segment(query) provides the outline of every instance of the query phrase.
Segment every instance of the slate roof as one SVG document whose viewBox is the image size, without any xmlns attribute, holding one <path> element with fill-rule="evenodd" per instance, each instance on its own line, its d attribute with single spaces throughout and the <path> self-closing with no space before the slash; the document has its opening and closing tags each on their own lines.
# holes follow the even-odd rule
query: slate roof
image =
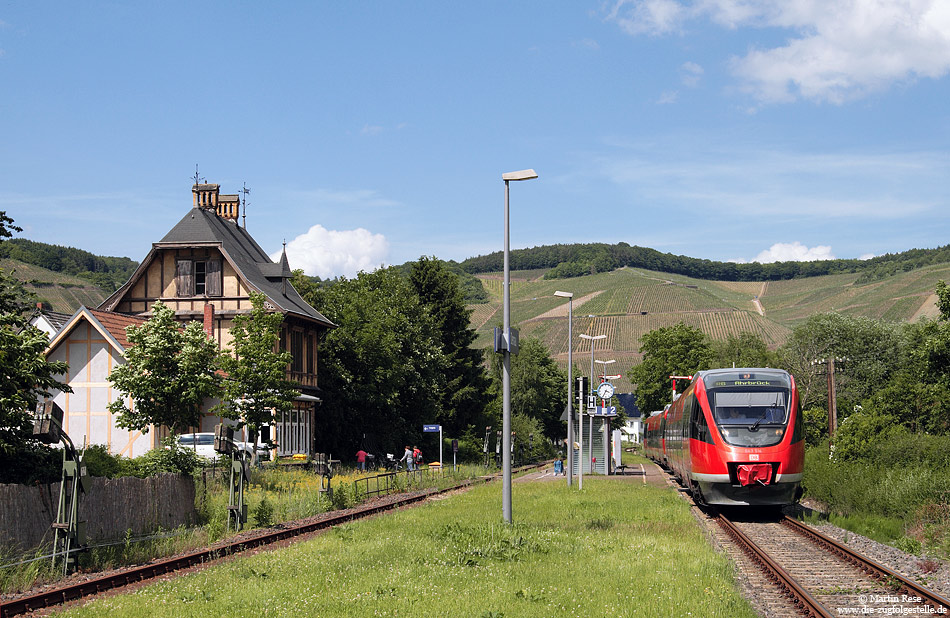
<svg viewBox="0 0 950 618">
<path fill-rule="evenodd" d="M 288 281 L 285 287 L 283 279 L 291 277 L 292 273 L 284 252 L 279 263 L 274 263 L 248 232 L 242 227 L 217 215 L 214 211 L 196 207 L 191 209 L 159 242 L 153 244 L 152 251 L 129 281 L 101 305 L 102 309 L 113 308 L 151 260 L 151 256 L 157 249 L 196 246 L 217 246 L 238 272 L 251 287 L 264 294 L 271 303 L 284 313 L 295 314 L 317 322 L 329 328 L 336 328 L 334 324 L 305 301 Z"/>
</svg>

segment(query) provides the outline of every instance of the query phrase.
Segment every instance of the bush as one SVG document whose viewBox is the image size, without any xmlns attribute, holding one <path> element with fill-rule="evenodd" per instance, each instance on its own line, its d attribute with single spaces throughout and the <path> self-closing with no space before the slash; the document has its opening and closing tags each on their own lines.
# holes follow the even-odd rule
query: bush
<svg viewBox="0 0 950 618">
<path fill-rule="evenodd" d="M 166 473 L 178 474 L 190 476 L 201 466 L 201 459 L 193 450 L 181 447 L 174 438 L 164 438 L 160 446 L 133 460 L 137 472 L 134 476 L 146 477 Z"/>
<path fill-rule="evenodd" d="M 91 445 L 84 450 L 83 459 L 89 476 L 113 478 L 124 476 L 132 476 L 134 467 L 129 460 L 119 455 L 110 454 L 108 447 L 104 445 Z"/>
<path fill-rule="evenodd" d="M 0 448 L 0 483 L 11 484 L 24 484 L 29 485 L 59 482 L 61 477 L 62 463 L 62 450 L 49 447 L 39 443 L 27 443 L 24 447 L 17 449 Z"/>
<path fill-rule="evenodd" d="M 880 445 L 893 438 L 902 435 L 906 435 L 906 429 L 899 425 L 896 418 L 890 415 L 871 411 L 858 410 L 846 418 L 840 425 L 834 437 L 834 458 L 839 461 L 855 461 L 862 460 L 869 461 L 876 458 Z"/>
</svg>

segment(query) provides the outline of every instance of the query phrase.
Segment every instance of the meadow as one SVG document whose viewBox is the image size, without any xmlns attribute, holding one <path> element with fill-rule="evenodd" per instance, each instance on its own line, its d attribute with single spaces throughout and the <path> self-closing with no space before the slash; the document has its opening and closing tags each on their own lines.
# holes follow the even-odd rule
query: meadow
<svg viewBox="0 0 950 618">
<path fill-rule="evenodd" d="M 711 548 L 690 514 L 688 504 L 671 491 L 617 479 L 587 477 L 581 492 L 562 481 L 515 483 L 513 491 L 513 525 L 505 525 L 501 518 L 501 483 L 482 485 L 423 505 L 339 527 L 312 540 L 283 549 L 237 558 L 194 574 L 150 585 L 130 594 L 106 598 L 61 614 L 65 616 L 141 616 L 146 607 L 150 615 L 184 618 L 194 616 L 469 616 L 514 618 L 524 616 L 755 616 L 735 587 L 731 563 Z"/>
</svg>

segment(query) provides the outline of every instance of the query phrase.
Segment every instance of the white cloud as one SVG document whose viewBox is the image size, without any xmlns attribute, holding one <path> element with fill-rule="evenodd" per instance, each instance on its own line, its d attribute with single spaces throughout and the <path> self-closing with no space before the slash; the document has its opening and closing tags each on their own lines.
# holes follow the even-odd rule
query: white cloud
<svg viewBox="0 0 950 618">
<path fill-rule="evenodd" d="M 328 230 L 320 225 L 314 225 L 305 233 L 295 238 L 287 244 L 286 250 L 291 268 L 304 270 L 307 275 L 328 278 L 339 276 L 354 277 L 359 271 L 371 271 L 385 263 L 389 250 L 389 243 L 382 234 L 374 234 L 363 228 L 341 231 Z M 280 258 L 280 251 L 270 257 L 276 261 Z"/>
<path fill-rule="evenodd" d="M 364 124 L 359 133 L 364 136 L 374 136 L 379 134 L 383 131 L 383 127 L 376 125 Z"/>
<path fill-rule="evenodd" d="M 858 257 L 859 260 L 868 260 L 873 258 L 877 256 L 873 253 L 865 253 Z"/>
<path fill-rule="evenodd" d="M 921 78 L 940 78 L 950 73 L 950 4 L 943 0 L 799 0 L 794 2 L 761 0 L 621 0 L 608 17 L 629 33 L 659 35 L 681 31 L 687 21 L 706 19 L 730 29 L 747 27 L 787 31 L 784 45 L 769 47 L 752 46 L 745 56 L 732 58 L 731 65 L 734 75 L 741 80 L 743 89 L 764 103 L 787 102 L 802 99 L 839 104 L 888 88 L 893 84 Z"/>
<path fill-rule="evenodd" d="M 600 47 L 597 41 L 589 38 L 585 38 L 572 42 L 572 46 L 576 48 L 583 48 L 593 50 L 599 50 Z"/>
<path fill-rule="evenodd" d="M 687 9 L 675 0 L 618 0 L 608 18 L 616 21 L 624 31 L 634 35 L 641 34 L 658 35 L 678 31 L 686 15 Z"/>
<path fill-rule="evenodd" d="M 660 96 L 657 101 L 657 103 L 662 105 L 675 103 L 678 99 L 678 91 L 664 91 Z"/>
<path fill-rule="evenodd" d="M 767 263 L 785 261 L 804 261 L 831 260 L 835 259 L 830 246 L 818 246 L 811 248 L 804 246 L 800 242 L 796 241 L 792 243 L 778 243 L 774 244 L 767 250 L 761 252 L 751 261 L 762 263 Z"/>
<path fill-rule="evenodd" d="M 689 87 L 696 87 L 698 84 L 704 73 L 704 69 L 699 65 L 693 62 L 687 61 L 681 67 L 681 80 L 683 84 Z"/>
</svg>

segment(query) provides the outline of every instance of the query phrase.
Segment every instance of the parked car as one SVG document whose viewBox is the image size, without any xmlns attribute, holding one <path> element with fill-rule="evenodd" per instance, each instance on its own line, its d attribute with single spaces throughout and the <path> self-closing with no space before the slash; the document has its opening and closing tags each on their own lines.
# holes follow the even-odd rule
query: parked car
<svg viewBox="0 0 950 618">
<path fill-rule="evenodd" d="M 214 432 L 204 432 L 199 433 L 181 434 L 176 437 L 178 443 L 181 447 L 195 450 L 198 456 L 212 460 L 222 455 L 214 451 Z M 241 441 L 235 441 L 235 448 L 239 450 L 243 450 L 250 456 L 253 452 L 253 444 Z M 266 447 L 258 446 L 258 451 L 259 455 L 265 455 L 267 452 Z"/>
</svg>

